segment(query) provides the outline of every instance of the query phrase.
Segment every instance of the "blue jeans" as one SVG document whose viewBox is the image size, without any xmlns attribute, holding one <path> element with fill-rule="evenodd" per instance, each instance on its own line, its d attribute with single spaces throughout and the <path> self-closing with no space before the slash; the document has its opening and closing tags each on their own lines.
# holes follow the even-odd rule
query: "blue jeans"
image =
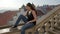
<svg viewBox="0 0 60 34">
<path fill-rule="evenodd" d="M 32 23 L 27 23 L 29 24 L 24 24 L 26 25 L 22 26 L 21 30 L 21 34 L 25 34 L 25 30 L 30 28 L 34 26 L 34 24 Z M 28 22 L 27 18 L 25 16 L 21 15 L 18 17 L 18 19 L 15 24 L 14 27 L 17 27 L 21 19 L 26 23 Z"/>
<path fill-rule="evenodd" d="M 21 34 L 25 34 L 25 30 L 30 28 L 34 27 L 34 24 L 32 23 L 27 23 L 29 24 L 25 24 L 21 29 Z"/>
<path fill-rule="evenodd" d="M 17 20 L 14 26 L 14 28 L 18 26 L 18 25 L 21 20 L 21 18 L 24 22 L 25 23 L 29 22 L 28 21 L 26 17 L 22 15 L 20 15 Z"/>
</svg>

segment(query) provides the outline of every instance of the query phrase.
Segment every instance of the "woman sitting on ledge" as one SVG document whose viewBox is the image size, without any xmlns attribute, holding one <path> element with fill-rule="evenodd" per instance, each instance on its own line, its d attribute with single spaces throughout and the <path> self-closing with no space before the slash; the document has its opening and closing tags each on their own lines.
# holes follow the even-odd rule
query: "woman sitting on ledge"
<svg viewBox="0 0 60 34">
<path fill-rule="evenodd" d="M 28 3 L 26 6 L 27 11 L 26 12 L 27 19 L 25 16 L 21 15 L 18 17 L 18 19 L 15 24 L 13 28 L 12 26 L 12 29 L 17 27 L 21 19 L 26 23 L 24 24 L 26 25 L 22 26 L 21 30 L 21 34 L 25 34 L 25 30 L 35 26 L 36 24 L 37 17 L 37 13 L 34 7 L 34 5 L 33 7 L 31 3 Z"/>
</svg>

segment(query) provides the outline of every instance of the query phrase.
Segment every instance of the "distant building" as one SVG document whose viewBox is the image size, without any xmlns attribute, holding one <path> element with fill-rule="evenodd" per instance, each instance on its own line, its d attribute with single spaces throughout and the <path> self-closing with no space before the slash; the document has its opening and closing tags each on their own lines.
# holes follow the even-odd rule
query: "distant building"
<svg viewBox="0 0 60 34">
<path fill-rule="evenodd" d="M 0 26 L 5 25 L 9 24 L 8 23 L 8 20 L 9 22 L 12 18 L 12 17 L 16 15 L 17 11 L 7 11 L 1 14 L 0 15 Z"/>
<path fill-rule="evenodd" d="M 37 6 L 39 7 L 36 7 L 38 17 L 39 16 L 41 16 L 45 14 L 41 11 L 44 11 L 40 8 L 42 7 Z"/>
<path fill-rule="evenodd" d="M 45 14 L 46 14 L 50 11 L 56 7 L 58 6 L 52 5 L 45 5 L 41 6 L 38 6 L 35 8 L 40 10 Z"/>
</svg>

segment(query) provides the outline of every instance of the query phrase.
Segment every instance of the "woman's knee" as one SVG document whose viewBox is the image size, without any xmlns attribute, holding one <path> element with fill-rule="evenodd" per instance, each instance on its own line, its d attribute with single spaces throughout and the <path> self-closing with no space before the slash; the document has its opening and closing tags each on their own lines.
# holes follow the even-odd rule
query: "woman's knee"
<svg viewBox="0 0 60 34">
<path fill-rule="evenodd" d="M 26 29 L 27 28 L 23 27 L 22 26 L 21 31 L 25 31 Z"/>
<path fill-rule="evenodd" d="M 22 17 L 24 17 L 24 15 L 19 15 Z"/>
</svg>

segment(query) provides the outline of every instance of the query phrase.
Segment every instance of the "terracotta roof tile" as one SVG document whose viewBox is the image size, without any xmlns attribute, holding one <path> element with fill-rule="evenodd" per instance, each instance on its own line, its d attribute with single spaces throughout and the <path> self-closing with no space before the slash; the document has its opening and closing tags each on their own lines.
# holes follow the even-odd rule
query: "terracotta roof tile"
<svg viewBox="0 0 60 34">
<path fill-rule="evenodd" d="M 9 20 L 13 18 L 12 17 L 18 12 L 16 11 L 7 11 L 1 14 L 0 15 L 0 26 L 5 25 L 6 25 Z"/>
</svg>

